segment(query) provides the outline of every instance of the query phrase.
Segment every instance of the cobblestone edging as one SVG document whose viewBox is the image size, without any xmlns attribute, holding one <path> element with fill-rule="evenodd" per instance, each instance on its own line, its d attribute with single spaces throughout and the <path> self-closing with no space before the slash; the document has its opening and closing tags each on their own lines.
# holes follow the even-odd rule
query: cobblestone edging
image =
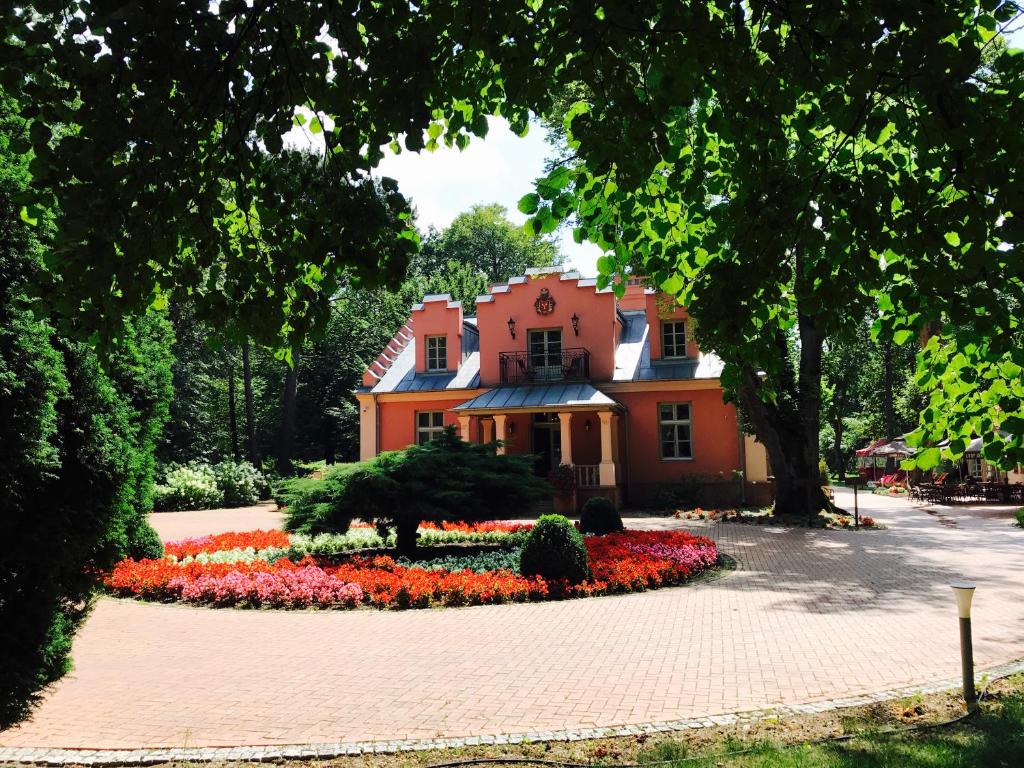
<svg viewBox="0 0 1024 768">
<path fill-rule="evenodd" d="M 12 748 L 0 747 L 0 764 L 55 766 L 83 765 L 101 767 L 160 764 L 175 761 L 204 762 L 227 761 L 274 762 L 292 759 L 328 759 L 350 755 L 456 748 L 483 745 L 499 745 L 551 741 L 568 741 L 675 732 L 763 720 L 776 717 L 819 713 L 908 697 L 917 694 L 939 693 L 960 687 L 960 679 L 948 679 L 921 686 L 910 686 L 869 694 L 839 698 L 807 704 L 799 704 L 686 719 L 634 725 L 530 732 L 504 735 L 381 741 L 344 742 L 267 746 L 122 749 Z M 982 674 L 989 680 L 1024 671 L 1024 658 L 983 670 Z"/>
</svg>

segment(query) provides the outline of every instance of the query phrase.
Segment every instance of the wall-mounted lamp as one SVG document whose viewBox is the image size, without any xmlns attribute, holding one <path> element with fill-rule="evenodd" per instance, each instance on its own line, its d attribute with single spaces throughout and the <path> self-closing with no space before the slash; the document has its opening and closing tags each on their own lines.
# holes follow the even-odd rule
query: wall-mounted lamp
<svg viewBox="0 0 1024 768">
<path fill-rule="evenodd" d="M 507 322 L 508 328 L 512 339 L 516 339 L 516 333 L 515 329 L 516 323 L 514 319 L 510 317 Z"/>
<path fill-rule="evenodd" d="M 515 432 L 516 425 L 514 421 L 509 421 L 508 423 L 507 430 L 510 435 L 513 435 Z"/>
<path fill-rule="evenodd" d="M 590 419 L 586 419 L 584 423 L 584 427 L 586 432 L 590 432 L 592 427 L 591 421 Z"/>
<path fill-rule="evenodd" d="M 570 319 L 575 336 L 579 336 L 579 321 L 580 319 L 575 312 Z"/>
</svg>

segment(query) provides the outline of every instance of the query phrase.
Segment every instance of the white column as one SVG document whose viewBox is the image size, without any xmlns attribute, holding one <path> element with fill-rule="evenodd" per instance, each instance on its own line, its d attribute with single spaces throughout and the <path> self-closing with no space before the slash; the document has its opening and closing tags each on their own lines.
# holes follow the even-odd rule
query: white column
<svg viewBox="0 0 1024 768">
<path fill-rule="evenodd" d="M 601 461 L 599 467 L 599 480 L 602 487 L 616 486 L 616 469 L 614 461 L 613 421 L 616 415 L 609 411 L 602 411 L 598 413 L 601 424 Z"/>
<path fill-rule="evenodd" d="M 572 412 L 560 412 L 558 415 L 560 422 L 561 460 L 561 464 L 573 465 L 572 449 L 571 424 L 573 415 Z"/>
<path fill-rule="evenodd" d="M 504 442 L 506 439 L 506 426 L 507 414 L 494 414 L 494 421 L 496 433 L 495 439 Z M 497 455 L 506 455 L 506 448 L 504 445 L 500 445 L 497 450 Z"/>
<path fill-rule="evenodd" d="M 461 439 L 467 442 L 472 442 L 471 433 L 471 421 L 472 417 L 468 415 L 460 415 L 458 418 Z"/>
<path fill-rule="evenodd" d="M 360 460 L 363 461 L 374 458 L 378 453 L 377 437 L 378 431 L 378 404 L 372 395 L 358 396 L 360 424 Z"/>
<path fill-rule="evenodd" d="M 482 434 L 484 444 L 485 443 L 491 443 L 494 439 L 494 420 L 491 418 L 481 418 Z"/>
</svg>

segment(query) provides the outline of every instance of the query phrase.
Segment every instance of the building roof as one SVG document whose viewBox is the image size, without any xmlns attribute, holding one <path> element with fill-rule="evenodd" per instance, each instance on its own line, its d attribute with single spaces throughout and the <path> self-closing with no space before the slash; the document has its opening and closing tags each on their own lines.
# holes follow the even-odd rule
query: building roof
<svg viewBox="0 0 1024 768">
<path fill-rule="evenodd" d="M 531 409 L 579 406 L 593 408 L 610 408 L 619 406 L 616 401 L 588 383 L 569 383 L 560 382 L 545 385 L 499 386 L 456 406 L 453 410 L 462 411 L 498 409 L 502 410 Z"/>
<path fill-rule="evenodd" d="M 723 365 L 722 360 L 712 353 L 702 353 L 696 358 L 673 360 L 651 360 L 649 328 L 645 310 L 629 310 L 620 312 L 625 323 L 615 355 L 614 381 L 639 381 L 705 379 L 718 379 L 721 375 Z"/>
<path fill-rule="evenodd" d="M 480 384 L 479 371 L 480 364 L 479 337 L 475 318 L 463 318 L 466 329 L 462 336 L 462 360 L 457 372 L 417 373 L 415 369 L 416 354 L 415 349 L 415 338 L 410 339 L 381 378 L 369 391 L 375 393 L 452 390 L 477 388 Z"/>
</svg>

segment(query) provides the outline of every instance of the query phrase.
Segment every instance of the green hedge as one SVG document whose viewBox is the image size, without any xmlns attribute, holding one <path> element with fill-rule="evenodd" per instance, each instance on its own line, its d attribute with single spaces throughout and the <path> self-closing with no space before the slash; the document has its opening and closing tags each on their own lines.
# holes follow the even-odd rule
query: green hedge
<svg viewBox="0 0 1024 768">
<path fill-rule="evenodd" d="M 590 577 L 590 572 L 587 553 L 582 536 L 570 520 L 560 515 L 545 515 L 540 517 L 527 536 L 520 558 L 520 571 L 524 576 L 537 575 L 547 580 L 567 579 L 571 584 L 580 582 Z"/>
<path fill-rule="evenodd" d="M 620 515 L 611 501 L 603 497 L 592 497 L 585 502 L 581 511 L 580 520 L 580 529 L 582 533 L 587 534 L 604 535 L 623 530 L 624 526 Z"/>
</svg>

